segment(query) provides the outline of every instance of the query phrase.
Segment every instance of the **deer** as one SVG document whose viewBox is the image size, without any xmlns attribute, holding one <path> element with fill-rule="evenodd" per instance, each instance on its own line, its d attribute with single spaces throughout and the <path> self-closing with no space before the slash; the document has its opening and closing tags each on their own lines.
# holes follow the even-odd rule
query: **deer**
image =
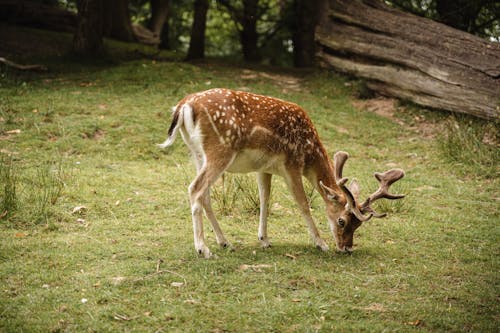
<svg viewBox="0 0 500 333">
<path fill-rule="evenodd" d="M 353 250 L 353 235 L 358 228 L 373 217 L 381 218 L 387 215 L 378 213 L 372 208 L 372 204 L 379 199 L 402 199 L 404 195 L 389 194 L 389 187 L 404 176 L 404 171 L 398 168 L 374 174 L 380 187 L 364 201 L 359 200 L 360 187 L 355 179 L 347 186 L 348 179 L 342 176 L 344 165 L 349 156 L 345 151 L 339 151 L 330 159 L 309 116 L 299 105 L 279 99 L 249 92 L 218 88 L 186 95 L 173 109 L 173 115 L 167 139 L 157 147 L 164 148 L 171 146 L 179 133 L 192 154 L 197 174 L 188 188 L 193 227 L 195 251 L 201 256 L 209 259 L 212 255 L 205 242 L 203 223 L 203 212 L 211 223 L 217 243 L 222 247 L 230 246 L 222 231 L 211 205 L 210 188 L 225 173 L 256 173 L 260 205 L 258 237 L 262 247 L 266 248 L 270 246 L 267 229 L 272 175 L 277 175 L 283 178 L 294 199 L 307 226 L 314 245 L 325 252 L 329 250 L 327 243 L 322 239 L 313 219 L 302 179 L 307 179 L 324 201 L 328 223 L 338 251 L 350 254 Z"/>
</svg>

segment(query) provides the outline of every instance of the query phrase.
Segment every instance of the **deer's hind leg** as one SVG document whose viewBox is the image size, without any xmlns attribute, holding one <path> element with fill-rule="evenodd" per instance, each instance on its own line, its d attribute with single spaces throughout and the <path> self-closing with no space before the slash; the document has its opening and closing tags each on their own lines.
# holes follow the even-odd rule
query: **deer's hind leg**
<svg viewBox="0 0 500 333">
<path fill-rule="evenodd" d="M 224 154 L 218 154 L 216 159 L 206 158 L 196 177 L 189 187 L 189 194 L 190 198 L 193 224 L 194 241 L 195 249 L 199 254 L 203 254 L 205 258 L 209 258 L 211 254 L 205 243 L 202 218 L 204 209 L 207 214 L 207 216 L 212 224 L 219 244 L 227 244 L 226 240 L 211 208 L 209 197 L 210 193 L 209 189 L 224 172 L 234 159 L 234 154 L 228 153 Z"/>
<path fill-rule="evenodd" d="M 221 247 L 225 248 L 230 246 L 229 242 L 227 240 L 224 235 L 216 218 L 211 205 L 210 190 L 208 190 L 203 198 L 203 207 L 205 211 L 205 213 L 211 224 L 215 233 L 217 242 Z"/>
<path fill-rule="evenodd" d="M 202 205 L 204 209 L 205 213 L 211 224 L 215 233 L 217 242 L 220 246 L 224 248 L 230 246 L 222 231 L 213 211 L 211 204 L 210 189 L 208 189 L 202 199 Z M 204 160 L 204 154 L 201 150 L 194 147 L 190 147 L 192 151 L 195 164 L 197 170 L 197 174 L 200 174 L 203 166 Z"/>
</svg>

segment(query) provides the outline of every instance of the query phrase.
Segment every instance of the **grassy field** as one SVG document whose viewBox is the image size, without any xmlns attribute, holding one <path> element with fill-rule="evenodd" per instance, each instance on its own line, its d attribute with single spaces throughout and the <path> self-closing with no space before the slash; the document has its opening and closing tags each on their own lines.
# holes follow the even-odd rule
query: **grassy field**
<svg viewBox="0 0 500 333">
<path fill-rule="evenodd" d="M 5 67 L 0 72 L 0 332 L 79 332 L 83 331 L 216 332 L 449 331 L 497 332 L 500 326 L 499 295 L 499 167 L 498 125 L 418 109 L 412 106 L 394 107 L 384 99 L 358 101 L 355 97 L 363 88 L 358 82 L 324 71 L 296 71 L 263 67 L 243 68 L 213 60 L 200 64 L 121 57 L 121 62 L 97 65 L 84 65 L 56 56 L 55 52 L 25 60 L 48 63 L 49 72 L 21 74 Z M 208 245 L 218 258 L 201 260 L 194 251 L 187 187 L 196 173 L 181 139 L 170 150 L 160 151 L 154 145 L 163 141 L 170 123 L 170 108 L 185 94 L 215 87 L 244 89 L 297 102 L 309 112 L 329 153 L 343 149 L 352 155 L 343 173 L 358 179 L 366 196 L 378 186 L 371 173 L 394 167 L 404 168 L 407 176 L 394 186 L 393 192 L 408 194 L 403 201 L 378 205 L 389 217 L 370 221 L 357 232 L 352 256 L 316 250 L 309 241 L 308 230 L 282 180 L 274 178 L 269 231 L 273 247 L 261 250 L 257 237 L 257 190 L 253 175 L 228 177 L 214 190 L 214 205 L 223 229 L 234 250 L 219 249 L 206 223 Z M 319 196 L 311 194 L 313 213 L 324 237 L 334 249 Z M 43 37 L 68 44 L 71 36 L 39 34 Z M 119 44 L 110 44 L 111 49 L 126 53 Z"/>
</svg>

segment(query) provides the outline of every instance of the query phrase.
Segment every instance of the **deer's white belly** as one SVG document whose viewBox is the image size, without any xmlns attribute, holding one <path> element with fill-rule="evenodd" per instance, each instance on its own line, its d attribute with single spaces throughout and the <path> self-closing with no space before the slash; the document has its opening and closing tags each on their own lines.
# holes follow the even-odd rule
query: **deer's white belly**
<svg viewBox="0 0 500 333">
<path fill-rule="evenodd" d="M 262 172 L 273 174 L 282 175 L 284 174 L 285 157 L 283 154 L 277 155 L 271 155 L 259 150 L 253 149 L 246 149 L 239 152 L 234 159 L 232 163 L 227 170 L 228 172 L 237 173 Z"/>
</svg>

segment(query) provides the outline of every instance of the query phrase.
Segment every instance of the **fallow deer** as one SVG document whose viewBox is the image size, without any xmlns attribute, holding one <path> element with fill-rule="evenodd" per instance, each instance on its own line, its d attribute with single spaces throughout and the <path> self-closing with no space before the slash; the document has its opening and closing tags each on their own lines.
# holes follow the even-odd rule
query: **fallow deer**
<svg viewBox="0 0 500 333">
<path fill-rule="evenodd" d="M 211 89 L 186 96 L 174 108 L 173 118 L 166 141 L 157 146 L 163 148 L 172 145 L 179 131 L 194 158 L 197 175 L 189 187 L 195 246 L 197 252 L 207 258 L 212 254 L 205 244 L 202 217 L 204 211 L 213 228 L 218 244 L 224 247 L 229 245 L 212 210 L 210 199 L 210 188 L 224 172 L 241 173 L 256 172 L 260 199 L 260 218 L 257 236 L 264 248 L 270 245 L 267 232 L 268 207 L 272 175 L 283 176 L 306 222 L 314 244 L 324 251 L 328 250 L 327 244 L 321 237 L 311 215 L 307 198 L 303 185 L 303 175 L 321 195 L 326 205 L 326 215 L 339 252 L 352 252 L 354 231 L 363 223 L 374 217 L 382 217 L 386 215 L 376 213 L 370 205 L 379 198 L 398 199 L 405 195 L 392 195 L 387 191 L 390 185 L 404 176 L 404 170 L 394 169 L 381 173 L 374 173 L 380 184 L 380 188 L 361 203 L 358 198 L 360 186 L 354 181 L 346 187 L 347 179 L 342 177 L 342 170 L 348 154 L 339 150 L 334 156 L 333 161 L 329 158 L 313 124 L 304 110 L 298 105 L 275 98 L 245 92 L 226 89 Z"/>
</svg>

